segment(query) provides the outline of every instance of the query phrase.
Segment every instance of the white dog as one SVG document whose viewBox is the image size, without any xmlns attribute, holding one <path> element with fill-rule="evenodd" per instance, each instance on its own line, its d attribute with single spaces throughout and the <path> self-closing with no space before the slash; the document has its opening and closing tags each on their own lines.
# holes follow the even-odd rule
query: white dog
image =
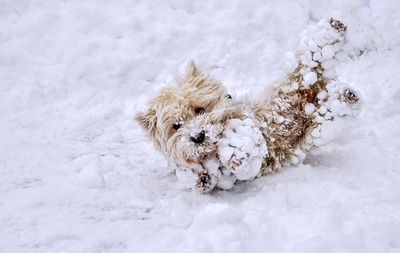
<svg viewBox="0 0 400 253">
<path fill-rule="evenodd" d="M 176 78 L 176 86 L 163 88 L 149 102 L 144 112 L 138 112 L 135 118 L 146 131 L 157 148 L 173 163 L 177 165 L 177 174 L 182 177 L 194 188 L 203 193 L 217 187 L 228 190 L 236 180 L 249 180 L 257 176 L 274 172 L 289 163 L 296 163 L 303 159 L 307 150 L 314 145 L 314 140 L 319 137 L 321 125 L 324 121 L 350 113 L 360 99 L 355 91 L 336 82 L 335 66 L 341 53 L 346 28 L 341 22 L 331 19 L 321 21 L 304 32 L 297 55 L 298 65 L 285 81 L 271 88 L 260 97 L 251 101 L 234 101 L 220 82 L 209 75 L 201 72 L 192 61 L 184 76 Z"/>
</svg>

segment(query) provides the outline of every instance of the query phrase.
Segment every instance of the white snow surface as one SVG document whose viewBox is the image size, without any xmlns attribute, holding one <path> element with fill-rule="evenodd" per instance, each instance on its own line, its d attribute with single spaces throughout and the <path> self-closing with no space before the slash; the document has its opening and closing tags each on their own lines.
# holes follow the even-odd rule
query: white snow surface
<svg viewBox="0 0 400 253">
<path fill-rule="evenodd" d="M 400 2 L 396 0 L 281 1 L 185 1 L 181 0 L 159 1 L 113 1 L 97 0 L 75 1 L 41 0 L 24 1 L 2 0 L 0 4 L 0 244 L 3 253 L 36 252 L 342 252 L 400 252 L 400 112 Z M 287 64 L 286 52 L 296 52 L 301 30 L 325 17 L 333 17 L 348 25 L 346 46 L 351 55 L 343 55 L 335 70 L 339 81 L 350 84 L 360 92 L 363 102 L 359 116 L 335 121 L 320 131 L 325 144 L 310 154 L 303 163 L 285 169 L 278 174 L 236 184 L 231 190 L 200 194 L 178 188 L 176 176 L 164 157 L 157 152 L 133 118 L 135 111 L 143 109 L 144 103 L 160 85 L 171 82 L 173 74 L 193 58 L 201 67 L 222 81 L 231 94 L 258 94 L 275 80 L 283 77 L 293 65 Z"/>
</svg>

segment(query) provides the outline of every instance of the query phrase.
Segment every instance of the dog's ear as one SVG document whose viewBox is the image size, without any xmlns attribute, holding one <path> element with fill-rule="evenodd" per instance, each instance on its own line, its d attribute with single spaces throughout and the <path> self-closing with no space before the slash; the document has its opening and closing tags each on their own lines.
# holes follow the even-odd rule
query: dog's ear
<svg viewBox="0 0 400 253">
<path fill-rule="evenodd" d="M 137 112 L 134 118 L 148 134 L 152 135 L 154 132 L 156 125 L 156 113 L 154 109 L 149 108 L 149 109 L 146 110 L 146 112 Z"/>
<path fill-rule="evenodd" d="M 193 78 L 198 76 L 202 74 L 201 73 L 198 69 L 193 60 L 191 60 L 188 66 L 186 71 L 186 75 L 187 77 L 191 77 Z"/>
<path fill-rule="evenodd" d="M 198 77 L 203 75 L 203 73 L 199 71 L 199 70 L 195 64 L 195 63 L 192 59 L 186 68 L 185 73 L 183 76 L 176 76 L 174 77 L 175 81 L 178 85 L 182 85 L 189 82 L 189 81 L 194 79 Z"/>
</svg>

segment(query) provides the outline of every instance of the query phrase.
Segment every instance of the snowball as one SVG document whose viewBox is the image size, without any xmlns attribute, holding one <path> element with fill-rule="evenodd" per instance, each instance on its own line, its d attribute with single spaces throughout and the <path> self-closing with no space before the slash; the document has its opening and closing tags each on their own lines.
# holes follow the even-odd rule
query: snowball
<svg viewBox="0 0 400 253">
<path fill-rule="evenodd" d="M 295 165 L 299 163 L 299 159 L 295 156 L 292 156 L 291 159 L 291 163 Z"/>
<path fill-rule="evenodd" d="M 322 57 L 321 53 L 319 52 L 317 52 L 313 54 L 313 60 L 316 61 L 320 61 Z"/>
<path fill-rule="evenodd" d="M 322 47 L 326 45 L 328 41 L 327 40 L 322 34 L 317 34 L 314 39 L 315 43 L 320 47 Z"/>
<path fill-rule="evenodd" d="M 314 120 L 316 123 L 320 123 L 320 124 L 324 122 L 325 121 L 324 118 L 323 118 L 320 116 L 316 116 Z"/>
<path fill-rule="evenodd" d="M 231 119 L 229 122 L 229 127 L 231 128 L 235 128 L 241 125 L 242 125 L 243 121 L 242 123 L 242 120 L 238 119 Z"/>
<path fill-rule="evenodd" d="M 308 67 L 304 67 L 302 68 L 301 68 L 299 72 L 303 75 L 305 75 L 307 73 L 311 72 L 311 69 Z"/>
<path fill-rule="evenodd" d="M 227 142 L 226 144 L 221 142 L 220 145 L 220 146 L 224 145 L 224 148 L 221 149 L 220 147 L 219 152 L 219 156 L 221 161 L 223 162 L 227 162 L 232 156 L 235 150 L 233 147 L 229 147 Z"/>
<path fill-rule="evenodd" d="M 325 99 L 328 95 L 329 94 L 325 91 L 322 91 L 318 93 L 317 98 L 321 100 Z"/>
<path fill-rule="evenodd" d="M 309 41 L 308 39 L 308 47 L 312 52 L 316 52 L 320 51 L 320 49 L 315 42 L 316 41 L 314 41 L 310 39 Z"/>
<path fill-rule="evenodd" d="M 262 158 L 257 158 L 257 157 L 246 162 L 248 163 L 243 164 L 237 168 L 232 171 L 237 178 L 237 179 L 242 180 L 249 180 L 253 179 L 257 176 L 260 171 L 262 163 Z"/>
<path fill-rule="evenodd" d="M 310 52 L 306 52 L 308 53 L 305 55 L 300 56 L 301 62 L 305 65 L 311 68 L 313 68 L 319 65 L 317 64 L 319 63 L 317 63 L 313 61 L 312 62 L 312 57 Z"/>
<path fill-rule="evenodd" d="M 325 106 L 321 106 L 318 111 L 321 115 L 323 115 L 327 113 L 327 108 Z"/>
<path fill-rule="evenodd" d="M 321 63 L 321 66 L 325 69 L 330 69 L 336 67 L 337 63 L 338 64 L 337 60 L 333 58 L 334 59 L 327 60 Z"/>
<path fill-rule="evenodd" d="M 219 166 L 219 161 L 217 159 L 213 159 L 209 158 L 204 161 L 203 162 L 203 167 L 206 168 L 209 173 L 214 175 L 218 176 L 219 173 L 218 169 L 220 165 Z"/>
<path fill-rule="evenodd" d="M 333 46 L 331 45 L 327 45 L 323 47 L 321 51 L 322 55 L 323 58 L 326 59 L 330 59 L 335 55 L 335 51 Z"/>
<path fill-rule="evenodd" d="M 304 109 L 307 116 L 308 115 L 312 115 L 314 113 L 315 109 L 315 108 L 314 104 L 310 103 L 309 103 L 307 104 L 306 104 Z"/>
<path fill-rule="evenodd" d="M 314 84 L 317 80 L 317 74 L 314 72 L 310 72 L 306 73 L 303 77 L 304 79 L 303 81 L 303 85 L 307 87 L 308 86 Z"/>
<path fill-rule="evenodd" d="M 232 173 L 240 180 L 247 180 L 252 179 L 260 173 L 263 159 L 267 153 L 267 146 L 261 132 L 251 119 L 239 120 L 241 119 L 234 119 L 229 122 L 227 127 L 224 132 L 223 136 L 219 143 L 218 147 L 220 160 L 223 165 L 231 170 Z"/>
<path fill-rule="evenodd" d="M 318 63 L 314 61 L 310 60 L 309 60 L 306 65 L 311 68 L 313 68 L 319 65 L 318 64 Z"/>
</svg>

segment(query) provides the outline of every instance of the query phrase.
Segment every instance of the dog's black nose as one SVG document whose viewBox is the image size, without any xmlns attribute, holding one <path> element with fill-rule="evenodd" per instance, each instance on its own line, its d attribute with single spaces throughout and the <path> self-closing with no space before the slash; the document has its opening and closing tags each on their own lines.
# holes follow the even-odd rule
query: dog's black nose
<svg viewBox="0 0 400 253">
<path fill-rule="evenodd" d="M 193 136 L 191 136 L 191 140 L 194 142 L 200 144 L 198 143 L 203 143 L 203 142 L 205 139 L 205 134 L 204 130 L 200 132 Z"/>
</svg>

